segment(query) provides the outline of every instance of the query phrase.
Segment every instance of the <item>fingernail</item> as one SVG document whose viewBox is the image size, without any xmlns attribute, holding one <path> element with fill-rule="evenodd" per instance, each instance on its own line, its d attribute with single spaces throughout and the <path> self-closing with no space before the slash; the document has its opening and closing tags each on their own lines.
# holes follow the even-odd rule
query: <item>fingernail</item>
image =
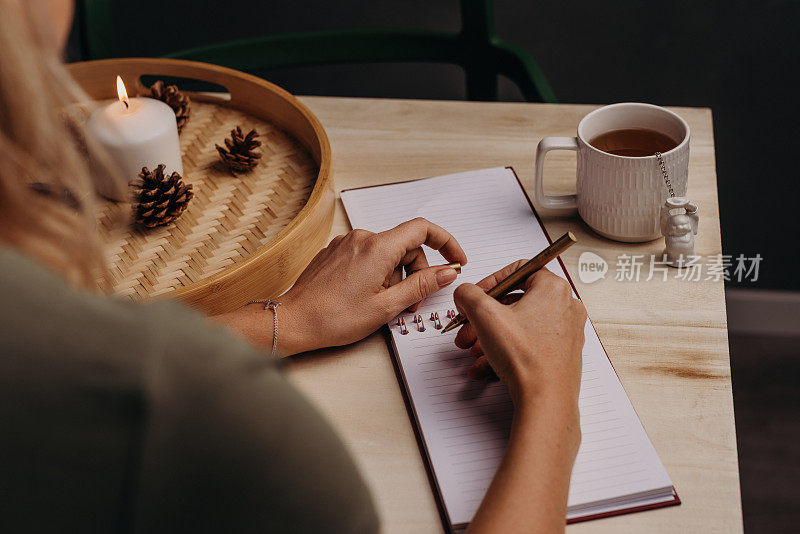
<svg viewBox="0 0 800 534">
<path fill-rule="evenodd" d="M 448 285 L 452 283 L 457 277 L 457 273 L 455 269 L 451 268 L 445 268 L 436 272 L 436 277 L 437 283 L 440 288 Z"/>
</svg>

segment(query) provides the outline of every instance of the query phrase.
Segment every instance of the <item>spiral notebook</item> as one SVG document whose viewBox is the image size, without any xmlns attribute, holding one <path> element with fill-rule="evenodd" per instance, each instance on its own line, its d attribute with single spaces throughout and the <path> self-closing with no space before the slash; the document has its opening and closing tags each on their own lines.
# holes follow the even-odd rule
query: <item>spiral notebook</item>
<svg viewBox="0 0 800 534">
<path fill-rule="evenodd" d="M 452 294 L 459 282 L 474 282 L 516 260 L 535 255 L 551 242 L 512 168 L 493 168 L 414 181 L 342 191 L 341 196 L 352 227 L 379 232 L 416 217 L 423 217 L 447 229 L 460 242 L 469 259 L 456 283 L 424 301 L 416 314 L 402 314 L 388 324 L 396 362 L 437 497 L 446 522 L 454 532 L 466 527 L 476 511 L 502 458 L 509 434 L 513 407 L 505 386 L 499 382 L 475 382 L 465 375 L 474 358 L 453 344 L 455 332 L 442 334 L 441 329 L 455 313 Z M 567 522 L 574 522 L 680 503 L 675 489 L 628 398 L 590 321 L 586 320 L 580 400 L 582 441 L 573 470 L 569 492 Z M 547 265 L 550 270 L 571 282 L 559 258 Z M 447 263 L 439 253 L 426 248 L 429 265 Z"/>
</svg>

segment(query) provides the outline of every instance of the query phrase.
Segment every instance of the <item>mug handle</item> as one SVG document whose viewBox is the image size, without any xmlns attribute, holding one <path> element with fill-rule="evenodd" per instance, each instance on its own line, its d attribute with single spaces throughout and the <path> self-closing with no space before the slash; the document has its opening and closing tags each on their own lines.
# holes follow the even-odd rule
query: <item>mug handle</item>
<svg viewBox="0 0 800 534">
<path fill-rule="evenodd" d="M 577 199 L 576 195 L 559 195 L 557 196 L 545 195 L 543 189 L 543 171 L 545 155 L 552 150 L 570 150 L 577 151 L 579 148 L 576 137 L 545 137 L 538 144 L 535 160 L 534 193 L 534 201 L 537 206 L 545 208 L 558 209 L 573 209 L 577 208 Z"/>
</svg>

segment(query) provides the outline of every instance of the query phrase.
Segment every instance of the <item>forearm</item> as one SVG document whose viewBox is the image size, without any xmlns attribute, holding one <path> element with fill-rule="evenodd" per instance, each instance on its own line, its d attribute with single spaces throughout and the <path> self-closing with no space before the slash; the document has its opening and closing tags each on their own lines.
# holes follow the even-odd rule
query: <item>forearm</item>
<svg viewBox="0 0 800 534">
<path fill-rule="evenodd" d="M 580 441 L 579 419 L 576 402 L 563 400 L 563 395 L 547 397 L 543 395 L 536 399 L 521 402 L 516 412 L 506 453 L 481 505 L 470 525 L 469 533 L 496 532 L 564 532 L 566 508 L 570 476 Z"/>
</svg>

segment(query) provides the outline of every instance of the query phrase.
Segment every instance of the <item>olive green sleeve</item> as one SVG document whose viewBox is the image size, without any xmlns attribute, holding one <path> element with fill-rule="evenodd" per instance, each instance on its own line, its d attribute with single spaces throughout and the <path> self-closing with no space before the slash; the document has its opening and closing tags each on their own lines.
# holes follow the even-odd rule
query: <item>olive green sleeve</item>
<svg viewBox="0 0 800 534">
<path fill-rule="evenodd" d="M 170 311 L 162 309 L 164 320 L 152 316 L 153 322 L 161 324 L 161 341 L 153 344 L 162 348 L 145 366 L 146 393 L 151 413 L 143 438 L 143 452 L 135 526 L 141 532 L 185 530 L 223 532 L 376 532 L 378 527 L 374 506 L 365 485 L 345 447 L 322 417 L 294 388 L 279 369 L 279 361 L 262 354 L 227 333 L 210 327 L 203 319 L 169 320 Z"/>
<path fill-rule="evenodd" d="M 6 491 L 0 490 L 0 527 L 1 531 L 140 532 L 373 532 L 378 529 L 375 510 L 366 487 L 344 445 L 324 419 L 289 383 L 277 361 L 182 305 L 166 302 L 145 305 L 68 288 L 57 275 L 13 250 L 0 245 L 0 353 L 0 470 Z"/>
</svg>

